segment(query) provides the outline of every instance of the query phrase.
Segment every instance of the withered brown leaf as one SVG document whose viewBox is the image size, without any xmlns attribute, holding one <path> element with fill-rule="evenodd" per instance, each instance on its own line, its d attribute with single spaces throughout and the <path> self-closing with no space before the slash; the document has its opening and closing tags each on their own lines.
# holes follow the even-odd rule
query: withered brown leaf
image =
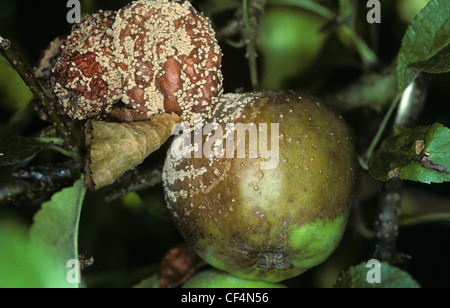
<svg viewBox="0 0 450 308">
<path fill-rule="evenodd" d="M 86 128 L 86 144 L 88 148 L 88 153 L 85 166 L 85 186 L 92 190 L 95 190 L 112 183 L 124 173 L 143 162 L 145 158 L 155 151 L 171 136 L 172 128 L 176 123 L 180 122 L 180 117 L 172 112 L 172 114 L 164 113 L 150 118 L 146 121 L 141 121 L 126 123 L 108 122 L 104 121 L 88 120 Z"/>
<path fill-rule="evenodd" d="M 200 268 L 208 264 L 200 258 L 188 244 L 182 243 L 170 250 L 163 258 L 159 266 L 159 283 L 161 288 L 174 288 L 180 286 L 196 273 Z"/>
</svg>

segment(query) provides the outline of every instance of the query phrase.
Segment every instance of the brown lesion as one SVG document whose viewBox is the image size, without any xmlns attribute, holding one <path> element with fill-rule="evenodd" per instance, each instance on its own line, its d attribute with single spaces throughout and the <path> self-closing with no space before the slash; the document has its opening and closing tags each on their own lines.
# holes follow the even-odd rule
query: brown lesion
<svg viewBox="0 0 450 308">
<path fill-rule="evenodd" d="M 178 98 L 175 94 L 182 88 L 181 71 L 180 65 L 173 56 L 169 56 L 164 66 L 164 74 L 156 79 L 156 82 L 158 89 L 159 87 L 164 96 L 164 110 L 167 112 L 174 112 L 180 114 L 182 110 L 179 105 Z"/>
<path fill-rule="evenodd" d="M 53 75 L 52 83 L 53 91 L 68 115 L 73 119 L 102 118 L 108 113 L 117 100 L 122 87 L 121 79 L 117 75 L 111 47 L 113 38 L 110 29 L 117 13 L 109 11 L 101 11 L 84 18 L 82 22 L 74 27 L 71 34 L 67 37 L 61 47 L 59 58 L 55 62 L 52 71 Z M 72 93 L 72 97 L 78 98 L 76 104 L 72 104 L 75 108 L 67 105 L 67 92 Z"/>
<path fill-rule="evenodd" d="M 149 121 L 149 117 L 146 114 L 133 109 L 123 108 L 114 108 L 109 115 L 113 120 L 123 123 L 126 122 Z"/>
<path fill-rule="evenodd" d="M 415 160 L 420 162 L 421 163 L 423 167 L 447 174 L 450 174 L 450 173 L 444 166 L 434 163 L 430 160 L 430 153 L 426 152 L 425 149 L 426 145 L 424 140 L 416 140 L 416 144 L 415 149 L 417 155 L 415 158 Z"/>
<path fill-rule="evenodd" d="M 416 160 L 420 162 L 424 168 L 431 169 L 442 173 L 449 174 L 450 174 L 450 173 L 444 166 L 437 164 L 436 164 L 429 160 L 431 154 L 424 151 L 423 152 L 423 153 L 417 156 L 416 159 Z"/>
</svg>

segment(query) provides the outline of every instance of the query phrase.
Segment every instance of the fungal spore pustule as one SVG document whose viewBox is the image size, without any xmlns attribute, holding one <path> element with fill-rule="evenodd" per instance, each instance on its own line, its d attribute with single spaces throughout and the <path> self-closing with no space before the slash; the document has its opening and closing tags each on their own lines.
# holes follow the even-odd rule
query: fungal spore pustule
<svg viewBox="0 0 450 308">
<path fill-rule="evenodd" d="M 122 77 L 116 66 L 112 48 L 113 35 L 111 27 L 115 19 L 115 12 L 109 11 L 100 11 L 94 14 L 86 16 L 80 24 L 74 26 L 71 33 L 63 43 L 60 55 L 53 69 L 53 91 L 66 114 L 73 119 L 102 118 L 111 111 L 114 103 L 120 99 L 122 92 Z"/>
<path fill-rule="evenodd" d="M 182 3 L 164 0 L 154 1 L 135 1 L 118 12 L 113 28 L 114 32 L 114 48 L 117 64 L 123 76 L 123 101 L 135 109 L 150 115 L 166 112 L 174 112 L 181 115 L 182 119 L 191 123 L 195 114 L 209 115 L 222 92 L 222 74 L 220 69 L 222 55 L 213 30 L 208 19 L 194 9 L 188 1 Z"/>
<path fill-rule="evenodd" d="M 167 112 L 176 112 L 183 120 L 193 125 L 196 114 L 208 119 L 223 92 L 221 66 L 222 54 L 210 22 L 187 1 L 153 0 L 154 1 L 139 0 L 133 2 L 116 12 L 102 11 L 85 17 L 82 22 L 74 27 L 62 46 L 60 55 L 53 70 L 53 90 L 66 114 L 73 119 L 103 118 L 110 113 L 115 103 L 120 100 L 128 107 L 150 116 Z"/>
</svg>

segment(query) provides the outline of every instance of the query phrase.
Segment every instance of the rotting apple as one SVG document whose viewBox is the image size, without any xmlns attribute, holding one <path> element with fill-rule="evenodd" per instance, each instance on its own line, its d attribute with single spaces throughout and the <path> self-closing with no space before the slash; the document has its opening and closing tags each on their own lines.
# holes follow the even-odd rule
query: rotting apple
<svg viewBox="0 0 450 308">
<path fill-rule="evenodd" d="M 277 282 L 296 276 L 326 260 L 337 247 L 343 235 L 348 217 L 355 174 L 354 167 L 354 153 L 351 134 L 343 118 L 315 98 L 295 92 L 270 91 L 257 93 L 224 94 L 217 106 L 212 121 L 215 125 L 199 132 L 197 128 L 191 133 L 194 141 L 203 135 L 202 144 L 186 144 L 186 135 L 178 136 L 172 144 L 167 156 L 163 171 L 163 184 L 168 208 L 177 227 L 185 239 L 204 260 L 215 267 L 229 272 L 241 278 Z M 239 149 L 245 143 L 245 152 Z M 252 150 L 257 144 L 257 154 Z M 257 134 L 249 132 L 257 128 Z M 267 156 L 269 147 L 272 157 Z"/>
</svg>

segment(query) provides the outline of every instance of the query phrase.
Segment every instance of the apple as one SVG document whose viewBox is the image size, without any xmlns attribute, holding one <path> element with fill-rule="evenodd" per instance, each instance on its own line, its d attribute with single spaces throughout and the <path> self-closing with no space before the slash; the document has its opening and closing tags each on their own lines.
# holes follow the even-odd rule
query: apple
<svg viewBox="0 0 450 308">
<path fill-rule="evenodd" d="M 269 91 L 256 93 L 226 94 L 222 96 L 211 120 L 214 124 L 181 135 L 175 138 L 168 152 L 163 170 L 163 184 L 167 205 L 175 224 L 186 241 L 195 250 L 197 254 L 212 266 L 242 278 L 272 282 L 278 282 L 298 275 L 326 260 L 336 249 L 344 233 L 349 212 L 355 175 L 354 152 L 351 134 L 343 118 L 316 98 L 296 92 Z M 189 145 L 187 135 L 194 142 L 200 138 L 201 142 Z"/>
<path fill-rule="evenodd" d="M 268 90 L 281 88 L 287 79 L 300 76 L 308 70 L 319 55 L 325 42 L 328 37 L 328 33 L 319 30 L 328 22 L 324 18 L 312 12 L 294 7 L 286 6 L 276 6 L 268 5 L 265 10 L 261 20 L 261 33 L 260 38 L 257 44 L 262 60 L 262 77 L 260 88 Z"/>
</svg>

